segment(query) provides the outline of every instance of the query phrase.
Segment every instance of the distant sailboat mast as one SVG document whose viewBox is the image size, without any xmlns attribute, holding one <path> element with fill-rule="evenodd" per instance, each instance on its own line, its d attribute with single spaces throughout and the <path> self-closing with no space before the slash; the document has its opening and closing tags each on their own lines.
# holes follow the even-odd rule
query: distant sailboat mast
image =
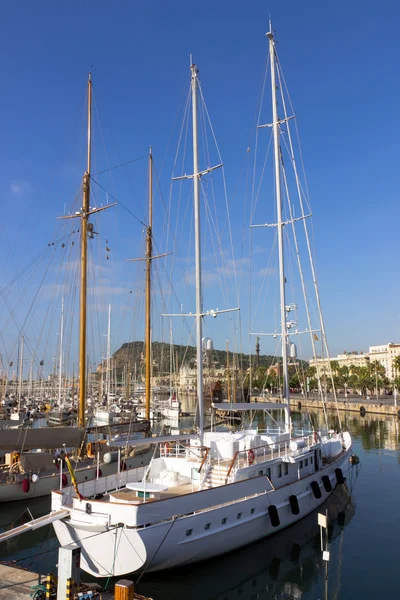
<svg viewBox="0 0 400 600">
<path fill-rule="evenodd" d="M 111 336 L 111 304 L 109 304 L 108 311 L 108 319 L 107 342 L 107 359 L 106 366 L 107 364 L 106 371 L 106 386 L 107 402 L 107 406 L 109 409 L 110 401 L 110 380 L 111 358 L 111 344 L 110 340 Z"/>
<path fill-rule="evenodd" d="M 23 377 L 23 365 L 24 343 L 24 335 L 22 335 L 21 338 L 20 348 L 19 359 L 19 377 L 18 398 L 18 412 L 20 412 L 21 408 L 22 389 Z"/>
<path fill-rule="evenodd" d="M 61 403 L 62 383 L 62 377 L 63 355 L 63 342 L 64 320 L 64 298 L 62 298 L 61 311 L 61 316 L 60 339 L 60 344 L 59 367 L 59 378 L 58 401 L 59 407 Z"/>
<path fill-rule="evenodd" d="M 275 188 L 277 215 L 278 249 L 279 261 L 280 310 L 281 322 L 281 338 L 283 370 L 283 385 L 282 396 L 286 403 L 285 412 L 285 428 L 288 432 L 290 428 L 290 395 L 288 382 L 287 345 L 288 347 L 286 316 L 285 279 L 284 251 L 283 246 L 283 231 L 281 187 L 279 125 L 280 125 L 277 108 L 276 81 L 275 69 L 276 61 L 275 47 L 271 22 L 270 24 L 270 30 L 267 34 L 269 41 L 271 72 L 272 103 L 273 121 L 272 126 L 273 132 L 274 154 L 275 178 Z"/>
</svg>

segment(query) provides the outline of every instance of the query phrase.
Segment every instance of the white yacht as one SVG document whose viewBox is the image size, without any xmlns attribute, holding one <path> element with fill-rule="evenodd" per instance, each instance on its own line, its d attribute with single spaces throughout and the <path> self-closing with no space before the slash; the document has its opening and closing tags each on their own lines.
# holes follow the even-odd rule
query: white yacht
<svg viewBox="0 0 400 600">
<path fill-rule="evenodd" d="M 298 521 L 316 509 L 329 497 L 336 485 L 343 485 L 351 465 L 351 438 L 349 432 L 313 431 L 307 435 L 293 436 L 289 406 L 288 349 L 290 342 L 289 311 L 285 298 L 285 278 L 283 247 L 283 227 L 288 224 L 282 219 L 280 134 L 282 125 L 288 126 L 288 118 L 279 118 L 277 112 L 277 82 L 275 75 L 277 60 L 273 34 L 271 29 L 268 34 L 270 54 L 273 119 L 272 125 L 275 163 L 275 186 L 279 264 L 282 367 L 283 390 L 280 401 L 260 403 L 219 403 L 217 409 L 236 412 L 281 410 L 286 426 L 274 434 L 259 432 L 256 427 L 237 432 L 204 431 L 202 333 L 203 318 L 223 311 L 204 311 L 202 303 L 202 285 L 200 264 L 199 181 L 202 175 L 211 172 L 214 167 L 201 171 L 198 164 L 197 139 L 197 104 L 199 85 L 197 67 L 192 65 L 191 76 L 193 134 L 193 176 L 193 189 L 195 224 L 196 274 L 196 312 L 184 316 L 196 319 L 197 367 L 197 389 L 199 412 L 198 434 L 148 439 L 155 447 L 149 467 L 127 474 L 123 473 L 80 485 L 78 495 L 75 490 L 61 489 L 52 493 L 52 522 L 61 545 L 75 542 L 82 548 L 81 567 L 95 577 L 119 576 L 138 571 L 151 572 L 196 562 L 228 552 L 274 534 Z"/>
</svg>

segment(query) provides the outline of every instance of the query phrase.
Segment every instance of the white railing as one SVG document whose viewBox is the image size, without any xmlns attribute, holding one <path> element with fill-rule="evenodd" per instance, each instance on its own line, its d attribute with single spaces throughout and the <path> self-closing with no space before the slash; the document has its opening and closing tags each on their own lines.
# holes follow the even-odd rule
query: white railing
<svg viewBox="0 0 400 600">
<path fill-rule="evenodd" d="M 301 437 L 295 437 L 283 443 L 276 442 L 246 449 L 237 451 L 232 460 L 228 470 L 226 480 L 231 482 L 236 472 L 241 468 L 249 467 L 255 464 L 263 463 L 269 460 L 286 456 L 296 456 L 305 449 L 310 450 L 310 447 L 315 443 L 314 434 Z M 290 450 L 290 442 L 295 441 L 304 440 L 305 444 L 295 450 Z"/>
</svg>

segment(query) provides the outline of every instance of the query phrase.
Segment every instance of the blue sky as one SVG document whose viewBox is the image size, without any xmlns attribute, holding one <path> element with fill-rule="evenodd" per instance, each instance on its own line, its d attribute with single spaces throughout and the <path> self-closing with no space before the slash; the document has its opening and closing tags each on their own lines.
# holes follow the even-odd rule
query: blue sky
<svg viewBox="0 0 400 600">
<path fill-rule="evenodd" d="M 193 5 L 180 1 L 143 3 L 99 0 L 63 3 L 20 1 L 3 3 L 0 30 L 0 67 L 3 86 L 0 98 L 2 160 L 0 166 L 2 272 L 0 284 L 4 285 L 49 243 L 56 230 L 55 217 L 71 206 L 84 170 L 85 89 L 88 69 L 93 71 L 95 101 L 93 173 L 126 161 L 145 156 L 151 143 L 164 200 L 156 193 L 155 234 L 162 251 L 169 250 L 165 233 L 164 203 L 168 203 L 171 174 L 189 78 L 189 56 L 191 52 L 200 69 L 202 87 L 225 166 L 235 254 L 239 261 L 242 316 L 243 349 L 247 351 L 247 333 L 249 329 L 248 236 L 249 212 L 246 205 L 244 164 L 249 140 L 254 134 L 254 118 L 267 49 L 266 34 L 270 14 L 273 20 L 279 56 L 296 113 L 312 206 L 315 250 L 321 293 L 332 354 L 400 339 L 399 280 L 397 276 L 398 206 L 397 166 L 399 129 L 396 70 L 399 53 L 398 23 L 400 10 L 394 0 L 381 3 L 340 0 L 334 3 L 281 1 L 243 3 L 224 0 Z M 97 279 L 104 288 L 100 329 L 106 332 L 106 304 L 110 301 L 121 307 L 114 317 L 113 350 L 127 337 L 139 335 L 142 309 L 134 267 L 124 261 L 143 252 L 142 226 L 120 206 L 102 217 L 99 244 L 103 271 Z M 98 177 L 98 181 L 143 221 L 146 208 L 146 159 Z M 16 293 L 23 293 L 18 322 L 31 307 L 35 287 L 26 276 Z M 206 328 L 218 347 L 224 347 L 228 326 L 222 316 Z M 236 298 L 218 296 L 212 278 L 205 294 L 205 307 L 222 307 Z M 177 235 L 182 252 L 190 237 L 190 212 Z M 254 274 L 266 265 L 267 251 L 261 251 L 252 258 Z M 258 232 L 252 247 L 267 247 L 271 239 Z M 135 317 L 123 295 L 138 296 Z M 252 319 L 256 329 L 268 329 L 262 314 Z M 12 328 L 1 327 L 11 348 Z M 96 201 L 106 203 L 106 194 L 96 188 Z M 106 238 L 111 242 L 110 260 L 105 262 Z M 42 306 L 35 317 L 37 332 L 44 312 Z M 44 260 L 33 276 L 37 286 Z M 261 351 L 270 352 L 272 348 L 263 339 Z M 185 291 L 177 281 L 176 292 L 184 298 Z M 257 295 L 258 280 L 253 277 L 253 295 Z M 184 334 L 175 335 L 176 341 L 184 341 Z M 38 339 L 32 328 L 26 334 Z M 153 308 L 161 311 L 158 299 Z M 186 189 L 185 202 L 191 193 Z"/>
</svg>

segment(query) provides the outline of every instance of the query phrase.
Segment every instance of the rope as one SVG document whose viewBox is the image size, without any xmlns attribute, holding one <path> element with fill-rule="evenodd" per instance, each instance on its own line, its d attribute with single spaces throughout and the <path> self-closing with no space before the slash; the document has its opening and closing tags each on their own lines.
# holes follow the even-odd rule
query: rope
<svg viewBox="0 0 400 600">
<path fill-rule="evenodd" d="M 109 172 L 135 162 L 137 162 L 146 158 L 145 156 L 141 156 L 141 157 L 127 161 L 123 163 L 117 165 L 113 167 L 99 171 L 93 174 L 93 175 L 97 175 L 96 176 L 104 173 Z"/>
<path fill-rule="evenodd" d="M 170 527 L 169 528 L 158 547 L 150 560 L 144 569 L 141 573 L 137 581 L 137 583 L 138 583 L 149 567 L 157 554 L 162 546 L 165 540 L 169 534 L 172 528 L 176 521 L 181 515 L 178 514 L 173 516 L 173 520 Z"/>
</svg>

